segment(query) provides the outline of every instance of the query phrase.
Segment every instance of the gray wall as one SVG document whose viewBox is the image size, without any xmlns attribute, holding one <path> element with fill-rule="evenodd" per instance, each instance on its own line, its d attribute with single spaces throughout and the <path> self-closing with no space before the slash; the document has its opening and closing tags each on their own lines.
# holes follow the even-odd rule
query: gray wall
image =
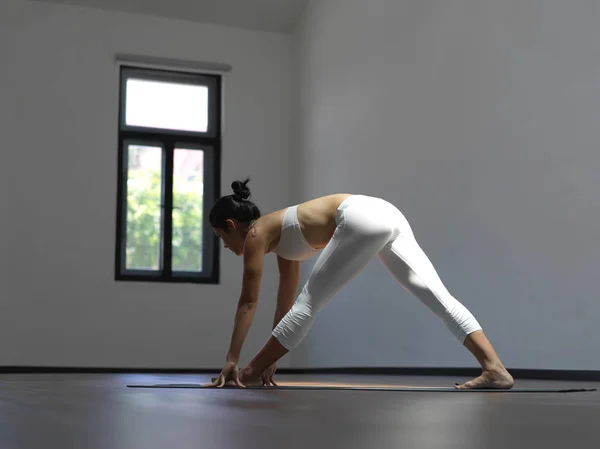
<svg viewBox="0 0 600 449">
<path fill-rule="evenodd" d="M 5 64 L 1 62 L 0 67 L 0 77 L 4 82 L 0 83 L 0 133 L 2 136 L 3 143 L 0 143 L 0 303 L 8 292 L 8 278 L 9 256 L 7 252 L 7 244 L 9 240 L 9 223 L 11 219 L 11 213 L 9 201 L 10 194 L 9 189 L 13 184 L 9 178 L 11 171 L 8 162 L 9 147 L 5 143 L 13 141 L 11 130 L 5 124 L 14 122 L 13 113 L 8 107 L 2 107 L 2 103 L 12 103 L 14 96 L 12 88 L 11 90 L 12 79 L 6 84 L 7 77 L 4 70 Z M 7 20 L 8 16 L 3 13 L 0 17 L 0 55 L 6 55 L 12 53 L 14 45 L 13 44 L 14 38 L 13 33 L 9 31 Z M 4 313 L 0 311 L 0 328 L 5 322 Z"/>
<path fill-rule="evenodd" d="M 225 79 L 225 132 L 223 150 L 222 188 L 225 193 L 233 179 L 250 174 L 257 202 L 265 211 L 285 206 L 289 197 L 288 187 L 290 108 L 290 37 L 144 16 L 51 4 L 0 0 L 0 64 L 2 148 L 2 170 L 12 175 L 3 191 L 0 227 L 2 257 L 8 260 L 8 271 L 2 269 L 0 305 L 0 365 L 215 368 L 223 364 L 230 338 L 234 315 L 241 286 L 242 260 L 225 251 L 221 255 L 222 281 L 220 285 L 181 285 L 115 282 L 113 278 L 116 218 L 118 71 L 112 59 L 117 52 L 230 63 L 234 70 Z M 268 258 L 261 304 L 241 359 L 251 358 L 269 336 L 277 286 L 276 262 Z M 272 164 L 283 168 L 274 173 L 269 168 Z"/>
<path fill-rule="evenodd" d="M 379 0 L 312 1 L 293 37 L 67 6 L 0 0 L 0 124 L 2 135 L 0 249 L 0 365 L 205 368 L 221 366 L 227 348 L 241 281 L 241 259 L 225 252 L 222 257 L 222 285 L 213 286 L 118 283 L 113 280 L 116 177 L 117 70 L 112 55 L 122 52 L 231 63 L 235 70 L 226 78 L 223 189 L 227 190 L 231 179 L 250 174 L 258 204 L 265 212 L 326 193 L 348 191 L 385 197 L 403 210 L 450 291 L 474 312 L 507 365 L 522 368 L 598 369 L 600 305 L 594 285 L 600 260 L 598 232 L 600 176 L 599 8 L 596 2 L 453 0 L 430 2 Z M 474 366 L 474 361 L 433 315 L 397 285 L 376 260 L 323 311 L 305 342 L 279 365 L 299 367 L 354 366 Z M 268 256 L 259 311 L 242 358 L 247 359 L 264 343 L 271 325 L 277 280 L 275 260 Z M 305 279 L 312 263 L 303 266 Z"/>
<path fill-rule="evenodd" d="M 294 35 L 297 142 L 292 162 L 296 168 L 294 201 L 344 190 L 384 197 L 400 207 L 412 223 L 416 236 L 451 292 L 476 315 L 507 366 L 544 369 L 600 369 L 600 305 L 597 282 L 600 259 L 600 6 L 594 1 L 470 0 L 418 1 L 372 0 L 313 0 Z M 469 353 L 456 342 L 439 320 L 397 285 L 376 260 L 324 309 L 306 340 L 292 355 L 293 366 L 477 366 Z"/>
</svg>

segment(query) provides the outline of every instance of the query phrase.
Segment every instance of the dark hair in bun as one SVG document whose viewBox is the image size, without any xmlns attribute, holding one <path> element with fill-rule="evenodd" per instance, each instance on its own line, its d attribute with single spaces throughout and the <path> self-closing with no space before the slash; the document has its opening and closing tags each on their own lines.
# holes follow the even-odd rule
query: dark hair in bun
<svg viewBox="0 0 600 449">
<path fill-rule="evenodd" d="M 250 179 L 246 179 L 246 180 L 242 182 L 240 181 L 234 181 L 231 185 L 231 187 L 233 191 L 235 196 L 241 198 L 239 199 L 245 200 L 249 199 L 250 195 L 250 189 L 246 186 Z"/>
<path fill-rule="evenodd" d="M 240 222 L 249 222 L 257 219 L 261 216 L 261 212 L 253 202 L 249 200 L 251 194 L 250 190 L 247 186 L 249 178 L 243 181 L 235 181 L 230 185 L 234 193 L 220 198 L 214 203 L 209 215 L 209 220 L 213 228 L 226 229 L 226 219 L 234 219 Z"/>
</svg>

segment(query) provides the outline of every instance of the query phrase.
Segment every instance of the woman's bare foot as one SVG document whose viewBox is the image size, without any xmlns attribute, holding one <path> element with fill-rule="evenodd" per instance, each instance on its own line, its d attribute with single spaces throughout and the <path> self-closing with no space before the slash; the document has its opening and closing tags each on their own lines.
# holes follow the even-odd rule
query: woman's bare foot
<svg viewBox="0 0 600 449">
<path fill-rule="evenodd" d="M 243 368 L 245 369 L 240 370 L 240 379 L 241 383 L 245 386 L 262 386 L 263 384 L 260 374 L 257 376 L 252 373 L 248 368 Z"/>
<path fill-rule="evenodd" d="M 464 346 L 473 354 L 482 367 L 482 374 L 476 378 L 463 384 L 455 384 L 456 389 L 508 389 L 512 388 L 514 384 L 514 380 L 500 360 L 494 349 L 482 330 L 478 330 L 468 335 L 464 342 Z"/>
<path fill-rule="evenodd" d="M 514 379 L 504 367 L 501 367 L 497 369 L 484 370 L 480 376 L 470 381 L 460 384 L 455 384 L 455 389 L 511 389 L 514 384 Z"/>
</svg>

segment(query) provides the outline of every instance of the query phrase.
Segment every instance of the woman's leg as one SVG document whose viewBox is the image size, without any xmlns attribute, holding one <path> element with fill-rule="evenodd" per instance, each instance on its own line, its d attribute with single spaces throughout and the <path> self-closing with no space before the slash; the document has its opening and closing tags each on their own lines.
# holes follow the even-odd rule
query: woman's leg
<svg viewBox="0 0 600 449">
<path fill-rule="evenodd" d="M 335 295 L 377 255 L 393 235 L 394 231 L 386 214 L 386 210 L 381 208 L 379 199 L 366 197 L 351 197 L 338 213 L 338 225 L 332 238 L 318 258 L 308 279 L 291 309 L 274 329 L 272 334 L 288 351 L 298 346 L 310 330 L 317 315 Z"/>
<path fill-rule="evenodd" d="M 481 376 L 465 384 L 457 386 L 457 388 L 511 388 L 513 384 L 513 379 L 504 367 L 498 356 L 483 332 L 479 323 L 468 309 L 450 294 L 439 277 L 434 267 L 417 242 L 409 225 L 403 216 L 399 216 L 399 223 L 400 233 L 394 240 L 386 245 L 379 254 L 379 258 L 389 271 L 402 286 L 416 297 L 437 316 L 438 316 L 456 338 L 474 355 L 481 365 L 483 372 Z"/>
<path fill-rule="evenodd" d="M 391 224 L 388 207 L 382 207 L 382 201 L 375 198 L 353 196 L 340 207 L 336 219 L 337 227 L 330 241 L 319 256 L 307 281 L 291 309 L 276 326 L 267 342 L 242 371 L 242 382 L 258 382 L 263 371 L 301 343 L 314 323 L 316 316 L 336 294 L 372 260 L 393 236 L 395 232 Z"/>
</svg>

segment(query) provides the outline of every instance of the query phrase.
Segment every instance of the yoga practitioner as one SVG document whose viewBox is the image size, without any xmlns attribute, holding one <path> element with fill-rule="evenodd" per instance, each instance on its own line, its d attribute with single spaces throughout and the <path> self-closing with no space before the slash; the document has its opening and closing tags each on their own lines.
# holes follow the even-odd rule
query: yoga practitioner
<svg viewBox="0 0 600 449">
<path fill-rule="evenodd" d="M 262 216 L 257 206 L 251 200 L 246 180 L 232 183 L 233 194 L 219 198 L 212 207 L 209 218 L 213 230 L 227 249 L 244 258 L 242 289 L 235 318 L 235 324 L 225 365 L 219 377 L 207 387 L 221 387 L 229 382 L 241 387 L 255 385 L 276 385 L 273 378 L 278 360 L 299 345 L 309 331 L 317 315 L 336 294 L 376 256 L 399 283 L 426 306 L 444 323 L 455 338 L 469 350 L 481 365 L 481 376 L 455 387 L 461 389 L 484 388 L 510 389 L 514 383 L 476 319 L 445 287 L 432 264 L 417 242 L 409 223 L 399 209 L 383 199 L 364 195 L 336 194 L 318 198 Z M 264 346 L 242 370 L 238 369 L 238 359 L 256 310 L 265 254 L 276 253 L 280 278 L 272 334 Z M 316 255 L 321 252 L 308 279 L 296 298 L 299 276 L 299 263 Z"/>
</svg>

